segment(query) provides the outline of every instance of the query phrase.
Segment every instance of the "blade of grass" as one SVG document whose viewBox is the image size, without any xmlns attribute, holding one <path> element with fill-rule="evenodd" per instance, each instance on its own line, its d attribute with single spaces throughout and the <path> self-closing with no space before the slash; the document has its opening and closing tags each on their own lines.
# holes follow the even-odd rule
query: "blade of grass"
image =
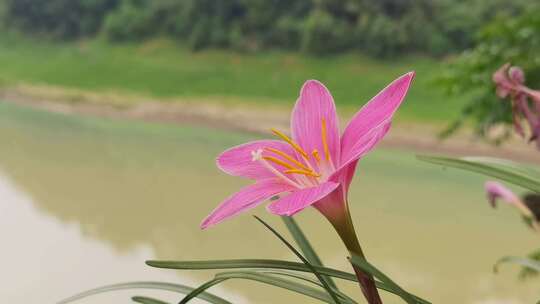
<svg viewBox="0 0 540 304">
<path fill-rule="evenodd" d="M 296 250 L 289 242 L 274 229 L 268 224 L 260 218 L 256 216 L 253 217 L 257 220 L 269 230 L 297 256 L 310 270 L 317 278 L 322 284 L 327 292 L 331 297 L 334 300 L 335 304 L 341 304 L 337 296 L 327 282 L 317 270 L 303 257 L 301 253 Z"/>
<path fill-rule="evenodd" d="M 199 261 L 146 261 L 146 264 L 152 267 L 170 269 L 195 270 L 237 269 L 280 269 L 312 273 L 312 271 L 304 264 L 295 262 L 279 260 L 257 259 L 237 259 L 233 260 L 221 260 Z M 336 278 L 353 282 L 357 282 L 357 278 L 354 274 L 335 269 L 325 267 L 311 266 L 316 268 L 319 273 Z M 394 294 L 399 295 L 393 288 L 382 282 L 376 281 L 377 288 Z M 420 303 L 430 303 L 426 301 L 418 298 Z"/>
<path fill-rule="evenodd" d="M 88 297 L 102 293 L 128 289 L 149 289 L 169 291 L 183 294 L 187 294 L 193 291 L 195 288 L 179 284 L 156 282 L 129 282 L 127 283 L 123 283 L 108 285 L 85 291 L 63 300 L 60 301 L 56 304 L 65 304 Z M 199 298 L 213 304 L 231 304 L 233 303 L 207 292 L 198 294 L 198 298 Z"/>
<path fill-rule="evenodd" d="M 316 299 L 329 304 L 333 304 L 336 302 L 323 289 L 315 288 L 290 280 L 281 278 L 274 275 L 254 272 L 252 271 L 237 271 L 233 272 L 224 272 L 216 274 L 215 278 L 203 284 L 185 297 L 179 304 L 184 304 L 196 297 L 198 293 L 202 292 L 211 287 L 230 279 L 242 279 L 260 282 L 261 283 L 274 286 L 305 295 L 306 296 Z M 355 302 L 350 302 L 346 301 L 346 304 L 355 304 Z"/>
<path fill-rule="evenodd" d="M 336 303 L 336 300 L 330 296 L 327 290 L 315 288 L 298 283 L 291 280 L 284 279 L 273 276 L 246 272 L 247 273 L 239 273 L 219 274 L 215 276 L 218 278 L 225 276 L 229 278 L 234 278 L 252 280 L 267 284 L 269 284 L 294 291 L 319 300 L 327 303 L 332 304 Z M 338 303 L 342 303 L 338 299 Z M 337 295 L 333 294 L 335 295 L 337 299 Z"/>
<path fill-rule="evenodd" d="M 442 157 L 421 155 L 417 155 L 417 159 L 427 162 L 444 166 L 462 169 L 497 178 L 522 187 L 533 191 L 540 194 L 540 181 L 536 176 L 536 174 L 528 173 L 524 170 L 515 168 L 515 166 L 505 165 L 503 161 L 495 162 L 491 158 L 489 162 L 482 158 L 458 158 Z"/>
<path fill-rule="evenodd" d="M 148 297 L 140 296 L 135 296 L 131 298 L 133 302 L 144 304 L 169 304 L 169 303 L 156 299 Z"/>
<path fill-rule="evenodd" d="M 540 272 L 540 262 L 532 259 L 520 257 L 511 256 L 507 256 L 498 260 L 493 267 L 493 272 L 498 272 L 499 267 L 501 264 L 508 263 L 513 263 Z"/>
<path fill-rule="evenodd" d="M 305 272 L 312 272 L 305 264 L 296 262 L 280 260 L 264 259 L 234 259 L 232 260 L 219 260 L 197 261 L 146 261 L 146 264 L 152 267 L 170 269 L 193 270 L 204 270 L 227 269 L 249 268 L 272 269 L 278 269 L 291 270 Z M 354 274 L 339 270 L 326 267 L 314 266 L 312 265 L 317 271 L 328 276 L 356 282 L 356 277 Z"/>
<path fill-rule="evenodd" d="M 184 304 L 197 297 L 202 293 L 213 286 L 218 284 L 226 280 L 227 279 L 221 279 L 215 278 L 211 280 L 204 283 L 186 295 L 179 303 L 180 304 Z"/>
<path fill-rule="evenodd" d="M 322 288 L 324 288 L 324 287 L 319 281 L 292 271 L 276 270 L 266 270 L 262 269 L 264 270 L 256 270 L 252 272 L 261 273 L 266 273 L 275 275 L 280 276 L 284 276 L 301 280 L 305 281 L 318 286 Z M 331 287 L 336 294 L 347 302 L 350 303 L 357 303 L 356 301 L 344 293 L 339 290 L 339 289 Z"/>
<path fill-rule="evenodd" d="M 467 157 L 462 157 L 463 160 L 474 162 L 478 162 L 486 164 L 505 168 L 517 171 L 532 178 L 540 179 L 540 170 L 537 166 L 529 164 L 523 164 L 509 160 L 491 157 L 479 157 L 469 156 Z"/>
<path fill-rule="evenodd" d="M 283 216 L 281 217 L 292 236 L 307 260 L 314 266 L 324 266 L 322 262 L 309 241 L 294 218 L 291 216 Z M 328 276 L 322 275 L 323 278 L 329 286 L 335 289 L 338 289 L 334 281 Z"/>
</svg>

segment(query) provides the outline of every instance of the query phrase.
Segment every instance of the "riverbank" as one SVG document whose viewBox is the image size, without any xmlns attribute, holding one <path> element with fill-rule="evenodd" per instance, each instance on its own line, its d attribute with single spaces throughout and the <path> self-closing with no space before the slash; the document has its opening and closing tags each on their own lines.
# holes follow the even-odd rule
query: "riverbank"
<svg viewBox="0 0 540 304">
<path fill-rule="evenodd" d="M 176 99 L 204 100 L 209 99 L 232 104 L 247 104 L 255 106 L 288 106 L 294 101 L 303 82 L 308 79 L 317 79 L 325 83 L 332 93 L 339 108 L 352 111 L 365 102 L 395 78 L 411 70 L 415 70 L 417 74 L 407 102 L 400 111 L 402 118 L 413 121 L 432 122 L 448 121 L 457 117 L 465 99 L 456 97 L 450 97 L 434 83 L 434 79 L 444 71 L 444 59 L 410 55 L 393 58 L 377 59 L 356 53 L 317 57 L 302 53 L 279 51 L 264 51 L 253 53 L 240 53 L 227 50 L 208 50 L 193 52 L 171 41 L 159 39 L 138 43 L 111 44 L 98 40 L 90 40 L 67 42 L 34 40 L 22 37 L 13 37 L 0 34 L 0 85 L 7 87 L 22 84 L 41 85 L 103 93 L 114 92 L 122 94 L 142 95 L 155 97 L 158 101 Z"/>
<path fill-rule="evenodd" d="M 221 99 L 205 98 L 162 98 L 113 93 L 101 93 L 47 86 L 18 85 L 0 88 L 0 100 L 30 107 L 58 113 L 86 115 L 119 119 L 128 119 L 162 123 L 203 125 L 217 128 L 268 135 L 269 128 L 289 129 L 289 113 L 292 102 L 289 106 L 270 104 L 256 105 L 248 103 L 230 103 Z M 398 116 L 392 130 L 382 143 L 386 148 L 409 150 L 418 153 L 433 153 L 455 155 L 481 155 L 507 158 L 534 163 L 540 163 L 540 156 L 535 149 L 519 138 L 513 138 L 502 146 L 496 148 L 473 136 L 470 132 L 464 131 L 444 141 L 437 138 L 436 134 L 443 128 L 445 124 L 435 122 L 413 123 Z M 340 113 L 341 121 L 347 121 L 355 112 L 347 110 Z"/>
</svg>

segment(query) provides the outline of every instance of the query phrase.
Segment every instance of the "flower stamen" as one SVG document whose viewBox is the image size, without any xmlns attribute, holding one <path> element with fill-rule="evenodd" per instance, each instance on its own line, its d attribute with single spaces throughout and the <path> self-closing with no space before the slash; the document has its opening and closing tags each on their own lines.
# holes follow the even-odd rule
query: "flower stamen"
<svg viewBox="0 0 540 304">
<path fill-rule="evenodd" d="M 268 156 L 263 156 L 262 159 L 272 162 L 278 165 L 280 165 L 288 169 L 295 170 L 299 169 L 286 162 L 282 160 L 278 159 L 274 157 Z"/>
<path fill-rule="evenodd" d="M 314 149 L 312 152 L 313 157 L 314 157 L 317 162 L 317 164 L 319 164 L 321 159 L 320 158 L 319 153 L 317 149 Z"/>
<path fill-rule="evenodd" d="M 326 121 L 324 118 L 322 118 L 321 133 L 322 142 L 324 150 L 324 152 L 326 160 L 330 160 L 330 154 L 327 142 L 327 138 Z"/>
<path fill-rule="evenodd" d="M 285 173 L 290 174 L 298 174 L 315 177 L 320 177 L 321 175 L 312 171 L 302 170 L 294 169 L 290 169 L 292 170 L 288 170 L 284 171 Z"/>
<path fill-rule="evenodd" d="M 272 152 L 282 157 L 296 165 L 300 168 L 306 170 L 311 170 L 303 164 L 286 153 L 281 151 L 277 149 L 267 147 L 265 150 Z"/>
<path fill-rule="evenodd" d="M 260 162 L 260 163 L 277 177 L 296 188 L 301 188 L 301 186 L 300 185 L 284 175 L 266 161 L 262 155 L 263 149 L 259 149 L 251 152 L 252 157 L 252 161 L 256 161 Z"/>
<path fill-rule="evenodd" d="M 308 154 L 295 142 L 287 136 L 281 132 L 273 128 L 271 129 L 272 133 L 281 138 L 289 144 L 298 152 L 305 158 L 309 157 L 308 156 Z"/>
</svg>

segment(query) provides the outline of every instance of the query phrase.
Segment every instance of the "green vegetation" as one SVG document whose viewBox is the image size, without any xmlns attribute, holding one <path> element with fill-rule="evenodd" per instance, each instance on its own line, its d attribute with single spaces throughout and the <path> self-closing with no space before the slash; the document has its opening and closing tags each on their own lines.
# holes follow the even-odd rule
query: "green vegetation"
<svg viewBox="0 0 540 304">
<path fill-rule="evenodd" d="M 77 39 L 101 34 L 111 41 L 141 41 L 161 35 L 188 45 L 193 50 L 212 48 L 225 48 L 246 51 L 256 51 L 274 49 L 299 50 L 315 54 L 339 53 L 354 50 L 380 57 L 413 52 L 420 52 L 432 55 L 445 54 L 472 46 L 475 31 L 495 16 L 512 16 L 527 10 L 530 0 L 327 0 L 272 0 L 229 0 L 223 1 L 203 0 L 0 0 L 0 20 L 7 26 L 29 34 L 64 39 Z"/>
<path fill-rule="evenodd" d="M 447 130 L 449 134 L 461 126 L 468 118 L 474 122 L 477 133 L 487 137 L 492 127 L 504 124 L 508 127 L 506 132 L 501 135 L 491 138 L 497 142 L 505 139 L 512 129 L 512 111 L 510 102 L 497 97 L 495 85 L 492 79 L 492 74 L 504 64 L 509 63 L 520 67 L 524 70 L 526 77 L 526 85 L 534 89 L 540 89 L 540 5 L 532 6 L 526 13 L 514 18 L 503 18 L 497 19 L 487 24 L 477 33 L 478 39 L 476 46 L 448 64 L 440 78 L 440 82 L 448 91 L 456 96 L 466 96 L 460 118 Z"/>
<path fill-rule="evenodd" d="M 402 58 L 394 61 L 381 61 L 354 54 L 349 54 L 327 58 L 313 57 L 284 52 L 264 52 L 248 55 L 224 51 L 211 50 L 193 53 L 166 40 L 157 40 L 143 44 L 110 45 L 97 41 L 74 43 L 54 43 L 38 42 L 12 37 L 3 37 L 0 41 L 0 79 L 7 85 L 17 83 L 42 84 L 100 92 L 109 91 L 133 93 L 157 97 L 202 98 L 218 102 L 226 100 L 291 107 L 304 80 L 314 78 L 323 81 L 332 92 L 338 104 L 347 110 L 359 107 L 397 76 L 413 69 L 417 71 L 417 79 L 400 114 L 409 119 L 418 119 L 432 121 L 454 118 L 462 105 L 458 98 L 450 99 L 432 85 L 432 77 L 439 73 L 439 62 L 432 59 L 417 57 Z"/>
<path fill-rule="evenodd" d="M 398 75 L 410 70 L 418 71 L 414 86 L 400 114 L 408 120 L 436 121 L 454 120 L 448 135 L 470 117 L 475 119 L 477 132 L 484 135 L 491 125 L 510 122 L 509 106 L 495 100 L 490 77 L 495 68 L 508 61 L 524 65 L 528 76 L 537 73 L 538 7 L 530 0 L 476 0 L 383 0 L 338 1 L 232 0 L 223 1 L 199 0 L 0 0 L 0 27 L 5 27 L 0 39 L 0 80 L 8 84 L 18 83 L 41 84 L 100 92 L 107 91 L 122 92 L 174 99 L 204 99 L 211 102 L 247 102 L 288 106 L 293 102 L 303 81 L 313 78 L 323 81 L 331 90 L 338 104 L 348 113 L 362 104 Z M 455 96 L 450 97 L 435 86 L 433 79 L 443 74 L 444 61 L 436 56 L 451 54 L 475 46 L 474 51 L 465 53 L 464 59 L 451 63 L 451 69 L 442 81 Z"/>
</svg>

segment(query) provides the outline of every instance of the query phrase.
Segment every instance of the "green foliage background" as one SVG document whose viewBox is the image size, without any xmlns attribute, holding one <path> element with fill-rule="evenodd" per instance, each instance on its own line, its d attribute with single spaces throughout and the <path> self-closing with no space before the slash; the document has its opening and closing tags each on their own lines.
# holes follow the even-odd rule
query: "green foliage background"
<svg viewBox="0 0 540 304">
<path fill-rule="evenodd" d="M 0 0 L 2 4 L 2 21 L 5 26 L 30 34 L 62 39 L 72 39 L 92 36 L 100 34 L 112 41 L 138 41 L 157 36 L 166 36 L 188 44 L 193 51 L 205 48 L 228 48 L 244 51 L 252 51 L 277 48 L 303 51 L 318 54 L 334 53 L 349 50 L 359 50 L 377 56 L 388 56 L 403 52 L 419 52 L 437 55 L 463 49 L 472 45 L 475 32 L 486 22 L 500 15 L 511 16 L 525 11 L 531 1 L 525 0 L 508 1 L 498 0 L 299 0 L 292 1 L 282 0 L 87 0 Z"/>
<path fill-rule="evenodd" d="M 439 79 L 440 84 L 451 94 L 464 97 L 468 96 L 460 117 L 449 128 L 445 134 L 450 134 L 464 123 L 468 119 L 473 121 L 478 134 L 489 138 L 489 131 L 496 125 L 508 125 L 507 132 L 490 138 L 496 142 L 503 140 L 511 132 L 511 108 L 509 100 L 500 100 L 495 93 L 495 86 L 492 80 L 492 74 L 505 63 L 509 63 L 522 67 L 525 72 L 527 86 L 536 89 L 540 89 L 540 6 L 536 5 L 529 8 L 526 12 L 515 18 L 497 18 L 480 29 L 477 38 L 475 47 L 466 51 L 459 57 L 447 65 L 446 72 Z"/>
</svg>

